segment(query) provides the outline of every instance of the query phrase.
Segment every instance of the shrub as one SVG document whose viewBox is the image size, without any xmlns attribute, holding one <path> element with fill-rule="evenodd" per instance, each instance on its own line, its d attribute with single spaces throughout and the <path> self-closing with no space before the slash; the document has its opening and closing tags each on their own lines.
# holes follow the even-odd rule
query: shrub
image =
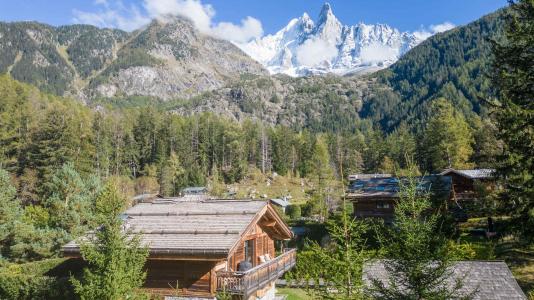
<svg viewBox="0 0 534 300">
<path fill-rule="evenodd" d="M 61 264 L 66 261 L 63 259 L 51 259 L 38 262 L 22 264 L 8 264 L 0 269 L 0 299 L 12 300 L 41 299 L 74 299 L 71 286 L 68 281 L 67 277 L 57 276 L 59 277 L 49 276 L 47 273 Z"/>
<path fill-rule="evenodd" d="M 290 218 L 292 220 L 296 220 L 300 218 L 302 214 L 301 208 L 300 205 L 289 205 L 286 209 L 286 213 Z"/>
</svg>

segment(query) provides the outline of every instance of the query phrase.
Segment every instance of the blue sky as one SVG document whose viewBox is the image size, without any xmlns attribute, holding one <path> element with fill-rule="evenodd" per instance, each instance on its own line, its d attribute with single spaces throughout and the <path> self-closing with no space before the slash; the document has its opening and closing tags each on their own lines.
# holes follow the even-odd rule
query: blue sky
<svg viewBox="0 0 534 300">
<path fill-rule="evenodd" d="M 244 28 L 243 35 L 244 40 L 250 36 L 273 33 L 287 24 L 290 19 L 301 15 L 306 11 L 315 20 L 324 0 L 150 0 L 0 0 L 0 21 L 34 20 L 55 25 L 70 24 L 80 22 L 101 26 L 111 26 L 131 30 L 147 22 L 151 18 L 160 13 L 169 13 L 174 14 L 176 10 L 185 11 L 185 15 L 198 16 L 202 20 L 199 26 L 217 27 L 222 21 L 225 25 L 222 29 L 233 33 L 234 29 Z M 368 23 L 386 23 L 403 31 L 416 31 L 447 22 L 457 25 L 465 24 L 506 5 L 506 0 L 337 0 L 330 0 L 334 13 L 343 24 L 355 24 L 361 21 Z M 203 8 L 205 16 L 197 10 Z"/>
</svg>

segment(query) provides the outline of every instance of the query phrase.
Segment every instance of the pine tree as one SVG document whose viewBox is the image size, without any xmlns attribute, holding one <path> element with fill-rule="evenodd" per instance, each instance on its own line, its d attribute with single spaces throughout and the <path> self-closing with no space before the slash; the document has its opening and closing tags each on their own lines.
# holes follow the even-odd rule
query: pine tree
<svg viewBox="0 0 534 300">
<path fill-rule="evenodd" d="M 160 191 L 161 195 L 166 196 L 173 196 L 177 195 L 181 187 L 180 184 L 182 182 L 179 177 L 184 174 L 184 170 L 181 165 L 180 161 L 175 153 L 171 152 L 170 156 L 162 166 L 161 168 L 159 181 L 160 187 Z"/>
<path fill-rule="evenodd" d="M 52 228 L 64 230 L 68 234 L 75 236 L 79 235 L 86 231 L 89 226 L 96 226 L 94 216 L 94 200 L 101 189 L 101 183 L 99 178 L 92 176 L 85 179 L 76 171 L 72 163 L 67 163 L 55 172 L 46 184 L 46 198 L 43 205 L 48 211 L 50 216 L 49 223 Z"/>
<path fill-rule="evenodd" d="M 462 280 L 457 280 L 450 286 L 448 280 L 454 275 L 451 267 L 453 257 L 447 246 L 447 241 L 443 234 L 436 234 L 439 230 L 438 215 L 432 212 L 430 195 L 423 189 L 420 181 L 413 176 L 409 176 L 405 181 L 400 182 L 399 198 L 395 207 L 395 222 L 386 235 L 378 231 L 383 248 L 385 259 L 381 260 L 387 273 L 387 283 L 368 274 L 371 284 L 366 291 L 376 299 L 452 299 L 456 298 L 469 299 L 472 294 L 458 295 L 456 291 L 462 287 Z"/>
<path fill-rule="evenodd" d="M 22 210 L 20 204 L 16 198 L 16 190 L 12 183 L 9 174 L 4 170 L 0 168 L 0 256 L 5 256 L 9 255 L 10 247 L 12 243 L 15 223 L 19 221 L 22 214 Z"/>
<path fill-rule="evenodd" d="M 463 116 L 455 110 L 451 103 L 444 99 L 439 99 L 434 101 L 432 116 L 428 122 L 424 134 L 421 152 L 427 169 L 430 171 L 439 171 L 448 168 L 462 168 L 471 167 L 469 161 L 473 151 L 472 147 L 473 139 L 471 129 Z"/>
<path fill-rule="evenodd" d="M 121 198 L 113 184 L 108 184 L 96 200 L 96 206 L 101 226 L 97 229 L 93 238 L 81 245 L 81 253 L 88 266 L 84 269 L 82 279 L 71 278 L 75 291 L 81 299 L 106 299 L 110 300 L 129 299 L 135 299 L 146 275 L 143 269 L 149 250 L 141 244 L 140 236 L 131 232 L 124 232 L 120 215 L 125 206 L 125 200 Z"/>
<path fill-rule="evenodd" d="M 525 237 L 534 240 L 534 119 L 534 0 L 520 0 L 512 1 L 505 32 L 505 41 L 498 43 L 494 42 L 493 52 L 495 56 L 494 64 L 494 81 L 499 91 L 498 95 L 500 104 L 496 110 L 499 136 L 504 141 L 504 154 L 500 159 L 499 172 L 508 183 L 507 198 L 516 220 L 515 224 L 519 224 L 519 230 L 523 232 Z"/>
<path fill-rule="evenodd" d="M 328 214 L 328 202 L 332 197 L 332 190 L 330 185 L 334 175 L 333 174 L 332 166 L 330 164 L 330 157 L 327 145 L 324 136 L 319 136 L 316 140 L 312 157 L 311 159 L 312 163 L 312 175 L 316 185 L 314 197 L 318 202 L 319 213 L 322 219 L 326 218 Z"/>
<path fill-rule="evenodd" d="M 323 247 L 316 242 L 312 242 L 305 246 L 304 250 L 300 252 L 297 266 L 292 277 L 299 282 L 312 283 L 305 288 L 312 297 L 319 299 L 364 299 L 362 284 L 362 272 L 364 263 L 369 259 L 366 250 L 366 245 L 364 236 L 368 229 L 367 224 L 360 220 L 352 219 L 345 206 L 342 213 L 326 223 L 330 239 L 329 243 Z M 312 284 L 321 282 L 323 284 Z"/>
<path fill-rule="evenodd" d="M 12 171 L 16 171 L 18 166 L 18 159 L 23 148 L 24 144 L 24 137 L 27 131 L 29 115 L 28 100 L 28 89 L 21 84 L 11 79 L 6 74 L 0 77 L 0 167 Z"/>
</svg>

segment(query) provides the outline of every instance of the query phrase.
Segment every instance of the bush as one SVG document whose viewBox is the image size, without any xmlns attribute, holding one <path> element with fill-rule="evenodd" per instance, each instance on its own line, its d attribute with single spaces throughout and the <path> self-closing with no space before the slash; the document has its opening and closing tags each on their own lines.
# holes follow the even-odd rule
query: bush
<svg viewBox="0 0 534 300">
<path fill-rule="evenodd" d="M 289 217 L 292 220 L 296 220 L 301 218 L 302 213 L 300 205 L 288 205 L 286 209 L 286 213 Z"/>
<path fill-rule="evenodd" d="M 64 259 L 51 259 L 38 262 L 22 264 L 8 264 L 0 269 L 0 299 L 12 300 L 39 299 L 74 299 L 71 286 L 66 276 L 62 277 L 56 277 L 47 275 L 48 272 L 57 267 L 65 261 Z"/>
</svg>

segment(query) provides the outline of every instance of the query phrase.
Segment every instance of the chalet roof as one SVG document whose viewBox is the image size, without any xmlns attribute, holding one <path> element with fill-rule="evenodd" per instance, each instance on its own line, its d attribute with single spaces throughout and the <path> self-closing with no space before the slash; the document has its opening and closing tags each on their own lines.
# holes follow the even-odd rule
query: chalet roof
<svg viewBox="0 0 534 300">
<path fill-rule="evenodd" d="M 277 218 L 271 214 L 276 214 L 266 201 L 238 200 L 216 200 L 182 201 L 175 199 L 161 199 L 152 203 L 141 203 L 129 209 L 123 214 L 124 228 L 134 233 L 140 233 L 142 242 L 149 247 L 149 252 L 153 255 L 173 255 L 177 256 L 200 255 L 208 255 L 222 257 L 226 257 L 254 221 L 259 220 L 266 212 L 271 213 L 270 217 Z M 79 245 L 75 240 L 62 247 L 65 254 L 79 254 Z M 278 226 L 285 226 L 281 231 L 287 230 L 289 237 L 291 234 L 289 228 L 280 220 Z"/>
<path fill-rule="evenodd" d="M 281 207 L 288 207 L 286 206 L 290 205 L 289 201 L 286 199 L 271 199 L 270 202 Z"/>
<path fill-rule="evenodd" d="M 450 278 L 448 284 L 453 285 L 455 279 L 461 279 L 464 286 L 460 289 L 460 293 L 468 294 L 475 291 L 474 299 L 494 300 L 527 300 L 525 295 L 514 278 L 508 266 L 502 261 L 459 261 L 452 265 L 454 277 Z M 383 260 L 379 260 L 366 264 L 363 271 L 364 282 L 370 284 L 371 279 L 382 281 L 387 287 L 389 278 L 386 270 L 384 266 Z"/>
<path fill-rule="evenodd" d="M 399 187 L 400 189 L 400 181 L 408 180 L 406 178 L 386 177 L 379 178 L 367 178 L 357 179 L 351 182 L 348 187 L 348 198 L 393 198 L 398 197 Z M 423 192 L 430 192 L 434 194 L 439 194 L 444 196 L 448 196 L 451 189 L 452 182 L 450 177 L 446 176 L 431 175 L 418 177 L 416 179 L 418 183 L 418 189 Z"/>
<path fill-rule="evenodd" d="M 353 181 L 358 179 L 362 179 L 381 178 L 389 178 L 393 177 L 392 174 L 380 173 L 373 173 L 371 174 L 354 174 L 348 175 L 348 179 L 349 181 Z"/>
<path fill-rule="evenodd" d="M 207 193 L 207 188 L 205 187 L 187 187 L 183 189 L 182 188 L 182 193 L 185 194 L 192 194 Z"/>
<path fill-rule="evenodd" d="M 440 175 L 444 175 L 455 174 L 471 179 L 484 179 L 493 178 L 495 173 L 495 169 L 475 169 L 463 170 L 447 169 L 440 173 Z"/>
</svg>

